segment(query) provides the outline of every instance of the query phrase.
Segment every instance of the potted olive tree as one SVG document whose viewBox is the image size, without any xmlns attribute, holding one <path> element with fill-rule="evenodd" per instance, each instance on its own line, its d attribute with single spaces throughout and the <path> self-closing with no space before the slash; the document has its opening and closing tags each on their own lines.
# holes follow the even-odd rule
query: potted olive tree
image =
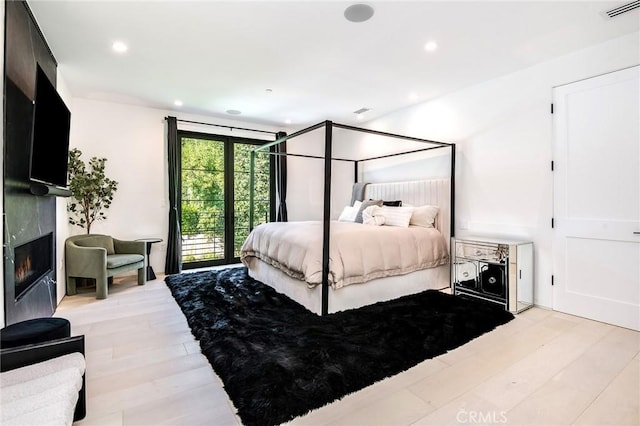
<svg viewBox="0 0 640 426">
<path fill-rule="evenodd" d="M 75 148 L 69 151 L 69 164 L 68 171 L 69 185 L 72 195 L 67 208 L 70 214 L 69 223 L 86 229 L 87 234 L 90 234 L 91 226 L 95 221 L 106 219 L 106 211 L 111 205 L 118 183 L 114 180 L 107 178 L 105 174 L 105 164 L 107 160 L 103 158 L 92 157 L 87 164 L 81 159 L 82 153 L 79 149 Z"/>
</svg>

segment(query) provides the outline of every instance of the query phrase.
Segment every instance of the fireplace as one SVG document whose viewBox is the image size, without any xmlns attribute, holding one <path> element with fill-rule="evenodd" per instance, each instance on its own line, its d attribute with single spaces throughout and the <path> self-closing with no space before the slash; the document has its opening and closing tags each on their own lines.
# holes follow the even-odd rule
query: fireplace
<svg viewBox="0 0 640 426">
<path fill-rule="evenodd" d="M 18 246 L 14 250 L 15 255 L 14 266 L 14 284 L 15 286 L 14 297 L 16 301 L 20 299 L 36 284 L 53 269 L 53 234 L 50 233 Z"/>
<path fill-rule="evenodd" d="M 38 62 L 54 80 L 56 73 L 56 63 L 25 1 L 5 2 L 6 25 L 4 29 L 6 45 L 12 47 L 5 52 L 3 76 L 4 83 L 3 136 L 3 155 L 4 167 L 0 177 L 3 181 L 3 270 L 1 275 L 4 309 L 0 308 L 4 317 L 4 326 L 30 319 L 52 316 L 57 305 L 57 274 L 62 275 L 63 264 L 57 259 L 56 246 L 56 197 L 32 195 L 29 190 L 30 162 L 33 127 L 33 101 L 36 90 L 36 70 Z M 43 237 L 45 254 L 36 254 L 40 249 L 31 250 L 21 246 L 35 241 Z M 31 252 L 29 261 L 25 254 Z M 62 224 L 67 220 L 60 218 Z"/>
</svg>

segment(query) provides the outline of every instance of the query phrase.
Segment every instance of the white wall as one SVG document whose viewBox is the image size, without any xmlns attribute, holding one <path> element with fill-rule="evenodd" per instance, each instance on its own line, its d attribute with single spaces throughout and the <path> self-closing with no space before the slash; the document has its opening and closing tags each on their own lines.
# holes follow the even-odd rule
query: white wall
<svg viewBox="0 0 640 426">
<path fill-rule="evenodd" d="M 106 211 L 108 219 L 94 223 L 90 232 L 108 234 L 120 239 L 132 239 L 148 237 L 163 238 L 163 242 L 152 246 L 150 262 L 156 273 L 164 273 L 167 234 L 168 230 L 168 178 L 166 128 L 165 116 L 171 115 L 181 119 L 274 131 L 281 130 L 229 120 L 183 114 L 178 111 L 172 111 L 78 98 L 74 98 L 71 123 L 70 148 L 80 148 L 85 161 L 94 156 L 107 158 L 106 175 L 119 183 L 111 208 Z M 258 134 L 235 130 L 231 133 L 225 128 L 178 124 L 179 129 L 257 138 L 266 138 Z M 67 226 L 69 236 L 87 232 L 76 226 L 66 225 L 66 216 L 59 215 L 57 224 Z"/>
<path fill-rule="evenodd" d="M 552 307 L 551 277 L 552 273 L 552 237 L 551 220 L 553 212 L 552 200 L 553 182 L 550 168 L 552 144 L 552 116 L 550 112 L 553 87 L 631 66 L 640 63 L 640 33 L 634 33 L 489 81 L 395 113 L 368 123 L 370 128 L 457 144 L 456 171 L 456 235 L 494 235 L 518 237 L 533 240 L 535 247 L 535 304 Z"/>
<path fill-rule="evenodd" d="M 312 155 L 320 158 L 287 157 L 287 209 L 289 221 L 314 220 L 322 220 L 324 212 L 324 162 L 325 128 L 324 127 L 287 141 L 287 152 L 294 154 Z M 354 167 L 352 162 L 338 161 L 332 161 L 331 218 L 337 219 L 345 205 L 349 204 L 351 196 L 351 186 L 353 182 Z"/>
<path fill-rule="evenodd" d="M 443 178 L 449 178 L 451 173 L 451 147 L 443 147 L 437 149 L 416 153 L 412 153 L 405 155 L 367 161 L 360 164 L 361 175 L 359 179 L 362 182 L 374 183 L 381 182 L 397 182 L 428 179 Z"/>
</svg>

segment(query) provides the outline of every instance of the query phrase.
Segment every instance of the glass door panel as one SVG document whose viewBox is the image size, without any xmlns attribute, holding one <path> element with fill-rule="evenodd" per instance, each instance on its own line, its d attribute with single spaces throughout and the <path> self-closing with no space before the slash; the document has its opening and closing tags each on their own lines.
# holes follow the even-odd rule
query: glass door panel
<svg viewBox="0 0 640 426">
<path fill-rule="evenodd" d="M 260 141 L 197 133 L 179 132 L 181 143 L 181 202 L 182 262 L 183 268 L 188 269 L 238 262 L 241 248 L 249 232 L 249 190 L 250 152 Z M 272 214 L 272 200 L 271 157 L 265 154 L 256 156 L 255 173 L 255 203 L 254 226 L 269 221 Z"/>
<path fill-rule="evenodd" d="M 204 262 L 225 260 L 225 169 L 224 164 L 225 142 L 221 141 L 182 137 L 181 209 L 182 259 L 183 264 Z"/>
<path fill-rule="evenodd" d="M 249 233 L 249 192 L 250 170 L 250 153 L 256 146 L 251 144 L 243 143 L 235 143 L 234 149 L 234 258 L 239 258 L 241 248 Z M 270 160 L 269 155 L 256 155 L 255 169 L 254 216 L 254 226 L 270 221 L 271 201 L 270 193 L 271 177 Z"/>
</svg>

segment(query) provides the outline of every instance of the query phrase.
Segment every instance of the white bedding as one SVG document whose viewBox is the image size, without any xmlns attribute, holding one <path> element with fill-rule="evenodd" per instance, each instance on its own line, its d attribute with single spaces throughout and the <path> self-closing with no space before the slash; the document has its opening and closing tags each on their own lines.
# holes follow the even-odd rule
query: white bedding
<svg viewBox="0 0 640 426">
<path fill-rule="evenodd" d="M 328 301 L 327 312 L 331 313 L 358 308 L 379 302 L 393 299 L 431 289 L 443 289 L 450 286 L 450 265 L 443 265 L 438 267 L 421 270 L 407 274 L 375 279 L 365 283 L 350 285 L 337 290 L 330 287 Z M 252 256 L 249 260 L 248 272 L 251 277 L 262 283 L 266 284 L 318 315 L 322 315 L 322 286 L 316 286 L 311 288 L 299 280 L 292 278 L 281 271 Z"/>
<path fill-rule="evenodd" d="M 335 289 L 351 284 L 360 283 L 379 278 L 399 275 L 447 264 L 449 259 L 446 241 L 440 232 L 434 228 L 412 227 L 404 228 L 389 226 L 369 226 L 357 223 L 343 222 L 331 222 L 329 284 Z M 253 230 L 242 247 L 241 261 L 249 267 L 252 258 L 256 258 L 280 270 L 293 278 L 305 281 L 311 288 L 322 283 L 322 251 L 323 223 L 318 221 L 307 222 L 277 222 L 260 225 Z"/>
</svg>

